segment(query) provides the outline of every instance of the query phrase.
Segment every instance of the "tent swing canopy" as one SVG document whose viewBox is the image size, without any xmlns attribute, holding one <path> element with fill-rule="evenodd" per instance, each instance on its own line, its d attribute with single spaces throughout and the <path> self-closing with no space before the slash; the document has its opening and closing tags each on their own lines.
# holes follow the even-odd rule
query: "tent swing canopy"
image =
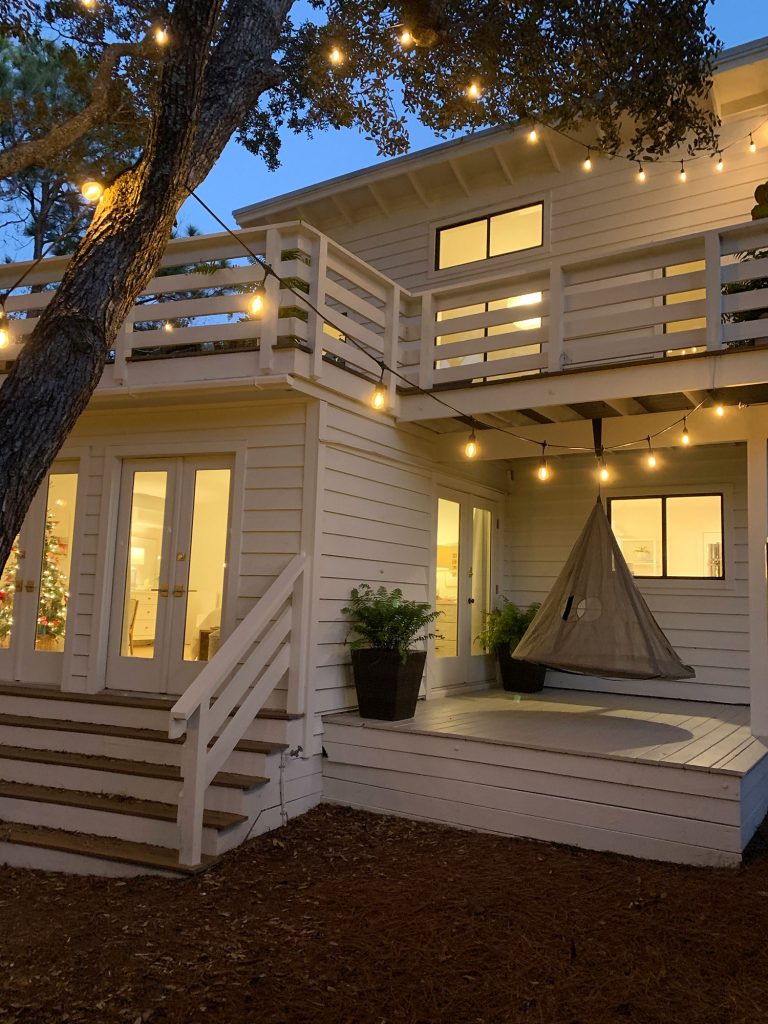
<svg viewBox="0 0 768 1024">
<path fill-rule="evenodd" d="M 696 674 L 690 666 L 684 665 L 651 613 L 626 564 L 599 497 L 556 582 L 514 652 L 517 659 L 571 672 L 622 678 L 668 679 L 690 679 Z"/>
</svg>

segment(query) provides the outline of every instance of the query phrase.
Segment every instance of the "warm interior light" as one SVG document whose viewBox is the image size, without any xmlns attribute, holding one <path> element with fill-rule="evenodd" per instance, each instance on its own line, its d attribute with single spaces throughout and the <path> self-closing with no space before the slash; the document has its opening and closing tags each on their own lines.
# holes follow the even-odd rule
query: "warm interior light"
<svg viewBox="0 0 768 1024">
<path fill-rule="evenodd" d="M 85 199 L 91 202 L 98 202 L 104 191 L 103 187 L 99 182 L 92 180 L 88 180 L 81 186 L 81 192 Z"/>
<path fill-rule="evenodd" d="M 412 33 L 408 29 L 404 29 L 400 35 L 399 40 L 402 46 L 405 47 L 412 45 L 414 41 Z"/>
<path fill-rule="evenodd" d="M 168 41 L 168 35 L 167 31 L 163 28 L 159 27 L 155 31 L 154 35 L 155 41 L 158 45 L 165 45 Z"/>
<path fill-rule="evenodd" d="M 535 127 L 532 127 L 528 134 L 528 140 L 531 144 L 537 142 L 538 138 L 538 133 Z"/>
<path fill-rule="evenodd" d="M 376 387 L 372 395 L 371 402 L 372 407 L 377 410 L 380 410 L 384 408 L 386 401 L 386 391 L 381 383 L 376 386 Z"/>
<path fill-rule="evenodd" d="M 343 62 L 344 58 L 344 54 L 338 47 L 334 47 L 329 54 L 329 61 L 334 65 L 339 65 Z"/>
<path fill-rule="evenodd" d="M 470 459 L 475 458 L 478 452 L 478 448 L 474 428 L 473 428 L 465 447 L 465 456 Z"/>
<path fill-rule="evenodd" d="M 466 95 L 471 99 L 475 100 L 480 98 L 482 90 L 480 86 L 477 82 L 473 82 L 466 88 Z"/>
</svg>

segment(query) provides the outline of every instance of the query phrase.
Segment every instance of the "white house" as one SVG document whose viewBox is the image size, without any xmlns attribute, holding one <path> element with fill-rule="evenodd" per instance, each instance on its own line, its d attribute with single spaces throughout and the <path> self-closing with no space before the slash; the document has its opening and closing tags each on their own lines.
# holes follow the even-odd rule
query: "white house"
<svg viewBox="0 0 768 1024">
<path fill-rule="evenodd" d="M 0 858 L 7 863 L 102 873 L 187 871 L 324 800 L 459 825 L 648 857 L 704 864 L 736 864 L 768 807 L 768 602 L 765 547 L 768 536 L 768 269 L 768 221 L 750 221 L 754 188 L 768 178 L 768 38 L 722 54 L 711 99 L 722 119 L 723 159 L 666 160 L 644 167 L 592 154 L 591 171 L 583 167 L 589 132 L 576 141 L 542 128 L 533 142 L 527 128 L 486 131 L 237 211 L 241 240 L 273 266 L 260 316 L 246 315 L 262 276 L 238 241 L 225 233 L 171 241 L 159 275 L 137 305 L 93 399 L 35 501 L 1 582 L 0 625 Z M 695 679 L 679 682 L 617 680 L 549 672 L 544 692 L 521 700 L 496 688 L 493 664 L 474 641 L 484 612 L 503 595 L 523 604 L 546 596 L 596 497 L 592 420 L 601 419 L 609 479 L 601 484 L 616 535 L 648 604 Z M 359 582 L 395 586 L 442 609 L 441 639 L 429 651 L 423 701 L 412 723 L 362 722 L 356 715 L 342 607 Z M 12 361 L 51 290 L 12 296 Z M 66 261 L 55 257 L 32 271 L 26 285 L 56 283 Z M 387 399 L 383 411 L 370 406 L 382 362 Z M 193 265 L 216 258 L 228 264 L 202 278 Z M 0 268 L 1 288 L 18 278 L 17 265 Z M 471 461 L 463 450 L 473 428 L 480 452 Z M 537 478 L 542 454 L 552 475 Z"/>
</svg>

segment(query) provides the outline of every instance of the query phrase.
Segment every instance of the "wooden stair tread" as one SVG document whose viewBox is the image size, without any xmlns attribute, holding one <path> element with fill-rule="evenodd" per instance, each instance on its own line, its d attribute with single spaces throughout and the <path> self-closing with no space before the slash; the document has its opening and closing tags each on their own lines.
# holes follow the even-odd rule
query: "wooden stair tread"
<svg viewBox="0 0 768 1024">
<path fill-rule="evenodd" d="M 27 686 L 0 682 L 0 696 L 10 696 L 62 701 L 76 703 L 168 711 L 174 706 L 177 698 L 159 695 L 147 696 L 138 694 L 103 691 L 96 693 L 77 693 L 48 687 L 33 685 Z M 257 718 L 273 720 L 290 721 L 301 719 L 302 715 L 289 713 L 280 709 L 263 709 L 257 713 Z"/>
<path fill-rule="evenodd" d="M 158 730 L 123 726 L 104 723 L 81 722 L 59 719 L 49 719 L 23 715 L 0 714 L 0 725 L 65 732 L 74 732 L 176 744 L 182 744 L 184 737 L 170 739 L 166 732 Z M 287 744 L 250 740 L 241 740 L 235 749 L 240 751 L 266 753 L 278 752 L 287 749 Z"/>
<path fill-rule="evenodd" d="M 164 870 L 185 875 L 195 875 L 207 869 L 220 858 L 203 855 L 201 864 L 193 867 L 178 864 L 178 854 L 175 850 L 131 841 L 20 824 L 0 822 L 0 841 L 30 846 L 128 864 Z"/>
<path fill-rule="evenodd" d="M 0 745 L 0 760 L 13 760 L 31 762 L 60 766 L 82 768 L 119 774 L 178 781 L 182 780 L 179 766 L 76 753 L 52 751 L 29 748 Z M 263 785 L 270 781 L 266 776 L 221 772 L 215 776 L 212 785 L 247 791 Z"/>
<path fill-rule="evenodd" d="M 0 798 L 41 802 L 173 822 L 177 820 L 178 809 L 176 805 L 128 797 L 86 792 L 22 783 L 0 781 Z M 204 826 L 220 831 L 230 828 L 247 820 L 245 816 L 231 812 L 205 809 L 203 819 Z"/>
</svg>

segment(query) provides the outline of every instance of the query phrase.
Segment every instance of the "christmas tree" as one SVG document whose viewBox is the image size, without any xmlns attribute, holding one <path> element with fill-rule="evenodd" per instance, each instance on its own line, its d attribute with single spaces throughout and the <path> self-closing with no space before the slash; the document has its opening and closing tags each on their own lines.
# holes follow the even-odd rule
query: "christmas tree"
<svg viewBox="0 0 768 1024">
<path fill-rule="evenodd" d="M 49 637 L 55 640 L 63 640 L 66 621 L 66 609 L 68 600 L 67 579 L 60 567 L 60 561 L 65 553 L 59 538 L 54 533 L 54 522 L 51 514 L 48 510 L 46 517 L 44 545 L 37 618 L 37 638 Z"/>
<path fill-rule="evenodd" d="M 10 642 L 10 635 L 13 622 L 13 614 L 17 565 L 18 537 L 13 545 L 12 549 L 0 582 L 0 646 L 7 647 Z"/>
</svg>

